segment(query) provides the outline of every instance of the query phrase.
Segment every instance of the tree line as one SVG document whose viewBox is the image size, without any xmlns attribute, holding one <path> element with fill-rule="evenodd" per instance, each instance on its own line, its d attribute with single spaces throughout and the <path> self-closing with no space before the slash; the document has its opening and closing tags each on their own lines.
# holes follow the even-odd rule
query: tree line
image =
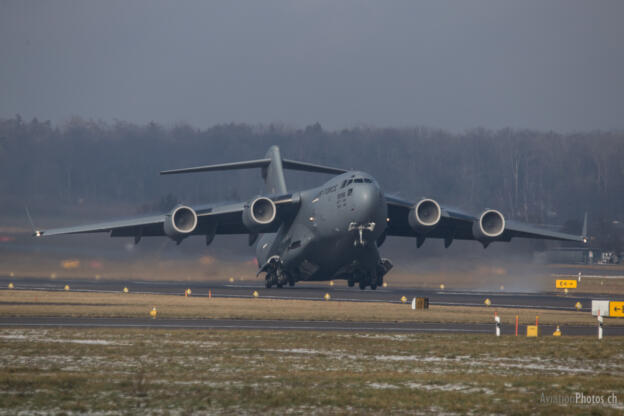
<svg viewBox="0 0 624 416">
<path fill-rule="evenodd" d="M 158 176 L 160 170 L 214 163 L 262 158 L 270 145 L 279 145 L 284 158 L 365 171 L 375 176 L 388 193 L 415 200 L 425 196 L 434 198 L 444 204 L 477 212 L 485 208 L 499 208 L 507 217 L 539 224 L 560 224 L 577 233 L 584 211 L 589 213 L 591 226 L 604 235 L 613 234 L 610 244 L 621 244 L 617 230 L 618 221 L 624 221 L 624 131 L 579 132 L 566 134 L 528 130 L 478 128 L 459 133 L 423 127 L 405 128 L 357 127 L 329 132 L 317 124 L 300 129 L 279 125 L 224 124 L 201 130 L 185 124 L 165 126 L 154 123 L 139 125 L 120 121 L 108 123 L 76 118 L 60 125 L 35 119 L 28 121 L 17 116 L 0 120 L 0 201 L 4 215 L 22 212 L 26 202 L 35 210 L 79 205 L 98 206 L 120 203 L 133 204 L 142 212 L 163 210 L 175 202 L 195 203 L 242 200 L 262 192 L 262 184 L 257 171 L 238 171 L 166 176 Z M 308 173 L 286 172 L 287 186 L 294 190 L 321 184 L 328 176 Z"/>
</svg>

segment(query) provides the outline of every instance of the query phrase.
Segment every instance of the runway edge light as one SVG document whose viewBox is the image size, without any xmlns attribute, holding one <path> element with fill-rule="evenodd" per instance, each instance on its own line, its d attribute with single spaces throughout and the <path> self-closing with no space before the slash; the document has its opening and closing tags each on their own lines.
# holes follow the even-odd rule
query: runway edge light
<svg viewBox="0 0 624 416">
<path fill-rule="evenodd" d="M 557 324 L 556 329 L 553 333 L 553 336 L 561 336 L 562 334 L 560 330 L 559 324 L 558 326 Z"/>
</svg>

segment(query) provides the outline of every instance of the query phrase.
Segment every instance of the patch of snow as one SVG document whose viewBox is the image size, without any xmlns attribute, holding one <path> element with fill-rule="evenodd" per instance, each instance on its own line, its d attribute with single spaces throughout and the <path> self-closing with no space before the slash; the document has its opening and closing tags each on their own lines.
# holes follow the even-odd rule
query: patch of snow
<svg viewBox="0 0 624 416">
<path fill-rule="evenodd" d="M 392 384 L 386 383 L 368 383 L 368 386 L 374 389 L 396 389 L 399 387 L 397 386 Z"/>
<path fill-rule="evenodd" d="M 490 395 L 495 393 L 490 389 L 482 387 L 474 387 L 469 385 L 463 384 L 446 384 L 438 385 L 430 384 L 410 383 L 406 383 L 406 386 L 412 389 L 431 391 L 459 392 L 464 393 L 482 393 Z"/>
</svg>

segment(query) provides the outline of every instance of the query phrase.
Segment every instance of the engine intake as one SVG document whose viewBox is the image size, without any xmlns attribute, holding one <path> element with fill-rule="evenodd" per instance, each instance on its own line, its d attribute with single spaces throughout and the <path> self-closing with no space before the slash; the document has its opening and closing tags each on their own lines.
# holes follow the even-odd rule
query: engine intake
<svg viewBox="0 0 624 416">
<path fill-rule="evenodd" d="M 257 233 L 267 229 L 274 221 L 276 217 L 276 207 L 274 202 L 270 199 L 266 197 L 257 197 L 249 203 L 244 206 L 242 217 L 243 225 L 251 232 Z"/>
<path fill-rule="evenodd" d="M 196 212 L 191 207 L 181 205 L 174 208 L 170 213 L 166 215 L 164 223 L 164 231 L 167 236 L 175 240 L 179 241 L 187 236 L 195 230 L 198 221 Z"/>
<path fill-rule="evenodd" d="M 428 199 L 423 199 L 410 209 L 408 216 L 408 221 L 411 228 L 418 232 L 425 232 L 430 230 L 437 226 L 441 218 L 441 209 L 439 204 L 435 200 L 426 198 Z"/>
<path fill-rule="evenodd" d="M 486 210 L 481 215 L 478 221 L 473 224 L 473 235 L 475 239 L 481 241 L 494 239 L 500 236 L 505 230 L 505 220 L 503 214 L 496 210 Z"/>
</svg>

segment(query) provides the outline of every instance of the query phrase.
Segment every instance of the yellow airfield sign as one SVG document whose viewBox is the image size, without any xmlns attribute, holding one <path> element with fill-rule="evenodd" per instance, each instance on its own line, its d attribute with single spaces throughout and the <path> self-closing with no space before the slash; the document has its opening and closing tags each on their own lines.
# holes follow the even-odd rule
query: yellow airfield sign
<svg viewBox="0 0 624 416">
<path fill-rule="evenodd" d="M 624 302 L 616 302 L 612 301 L 610 302 L 609 303 L 609 316 L 614 317 L 624 317 Z"/>
<path fill-rule="evenodd" d="M 556 282 L 556 288 L 577 288 L 577 280 L 567 280 L 557 279 Z"/>
</svg>

